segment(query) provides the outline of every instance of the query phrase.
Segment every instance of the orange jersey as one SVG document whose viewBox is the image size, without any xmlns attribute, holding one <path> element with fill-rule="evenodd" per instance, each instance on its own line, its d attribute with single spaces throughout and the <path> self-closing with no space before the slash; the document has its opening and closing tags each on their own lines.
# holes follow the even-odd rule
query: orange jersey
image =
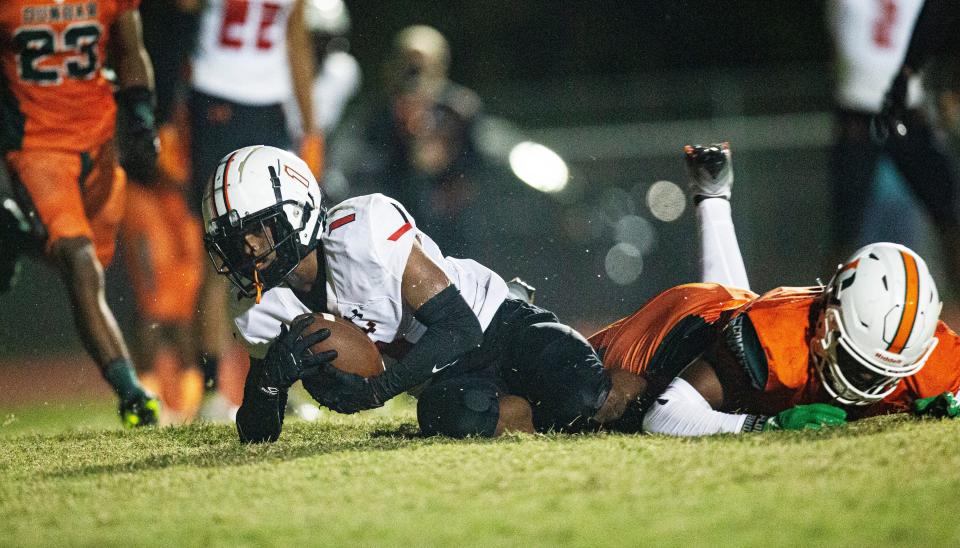
<svg viewBox="0 0 960 548">
<path fill-rule="evenodd" d="M 744 411 L 773 414 L 795 405 L 814 403 L 835 403 L 821 386 L 821 381 L 810 356 L 809 345 L 817 312 L 814 307 L 822 294 L 822 289 L 818 287 L 805 288 L 779 287 L 767 293 L 744 306 L 741 312 L 749 317 L 763 351 L 767 374 L 766 382 L 762 391 L 750 391 L 739 402 Z M 895 391 L 880 402 L 863 409 L 858 415 L 873 415 L 907 410 L 915 399 L 960 389 L 960 338 L 940 320 L 936 332 L 939 343 L 923 368 L 916 374 L 903 380 Z M 720 366 L 729 365 L 731 361 L 723 361 Z"/>
<path fill-rule="evenodd" d="M 43 148 L 75 152 L 91 151 L 111 138 L 114 132 L 116 110 L 110 86 L 102 74 L 110 28 L 121 13 L 138 7 L 139 0 L 3 0 L 0 4 L 0 65 L 4 89 L 0 91 L 0 117 L 5 125 L 2 146 L 9 150 Z"/>
<path fill-rule="evenodd" d="M 635 313 L 608 326 L 590 337 L 589 341 L 601 356 L 605 367 L 623 369 L 645 375 L 665 339 L 673 333 L 680 339 L 688 340 L 694 345 L 708 342 L 706 337 L 694 336 L 685 336 L 684 321 L 692 334 L 697 328 L 716 324 L 726 312 L 738 309 L 756 296 L 753 292 L 712 283 L 694 283 L 673 287 L 654 297 Z"/>
</svg>

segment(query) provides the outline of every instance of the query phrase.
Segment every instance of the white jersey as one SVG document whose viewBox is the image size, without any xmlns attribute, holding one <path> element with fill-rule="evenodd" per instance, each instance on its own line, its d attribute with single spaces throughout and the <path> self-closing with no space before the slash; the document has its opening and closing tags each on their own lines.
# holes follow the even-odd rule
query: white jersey
<svg viewBox="0 0 960 548">
<path fill-rule="evenodd" d="M 924 0 L 833 0 L 829 7 L 829 21 L 835 44 L 837 75 L 836 101 L 841 107 L 868 112 L 879 112 L 884 96 L 904 58 L 916 20 Z M 919 77 L 914 76 L 909 83 L 908 94 L 908 105 L 915 106 L 922 100 L 922 91 Z"/>
<path fill-rule="evenodd" d="M 326 230 L 322 237 L 326 268 L 327 308 L 329 312 L 353 321 L 375 342 L 390 343 L 401 340 L 416 343 L 427 328 L 417 321 L 401 297 L 401 279 L 415 240 L 419 240 L 426 254 L 441 267 L 476 315 L 484 332 L 509 292 L 504 280 L 491 270 L 472 260 L 443 257 L 437 245 L 425 234 L 418 230 L 412 217 L 399 203 L 381 194 L 373 194 L 348 199 L 330 210 Z M 281 324 L 289 324 L 296 316 L 313 311 L 297 298 L 291 289 L 281 286 L 266 291 L 258 305 L 251 299 L 240 299 L 237 292 L 231 300 L 231 312 L 236 333 L 253 357 L 261 359 L 280 331 Z"/>
<path fill-rule="evenodd" d="M 197 47 L 192 60 L 192 86 L 199 91 L 237 103 L 258 106 L 283 103 L 293 94 L 287 49 L 287 27 L 289 16 L 297 0 L 206 0 L 201 20 Z"/>
<path fill-rule="evenodd" d="M 333 131 L 340 121 L 347 103 L 356 95 L 361 83 L 361 71 L 358 61 L 347 52 L 333 52 L 325 57 L 319 72 L 312 85 L 312 94 L 315 125 L 328 135 Z M 284 103 L 289 132 L 298 142 L 303 136 L 302 123 L 298 105 L 294 96 Z"/>
</svg>

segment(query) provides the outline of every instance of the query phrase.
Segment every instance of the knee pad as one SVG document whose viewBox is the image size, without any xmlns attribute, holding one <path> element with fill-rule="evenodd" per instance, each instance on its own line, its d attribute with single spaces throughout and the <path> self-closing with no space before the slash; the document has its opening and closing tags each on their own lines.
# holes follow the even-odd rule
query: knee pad
<svg viewBox="0 0 960 548">
<path fill-rule="evenodd" d="M 488 379 L 466 378 L 460 377 L 428 386 L 420 396 L 417 407 L 418 420 L 422 433 L 427 436 L 442 435 L 457 438 L 469 436 L 494 437 L 499 415 L 499 396 L 501 392 L 495 382 Z"/>
<path fill-rule="evenodd" d="M 594 350 L 583 336 L 568 326 L 554 322 L 547 322 L 532 325 L 525 331 L 515 363 L 519 364 L 523 385 L 520 392 L 536 404 L 534 410 L 535 423 L 538 430 L 555 429 L 566 431 L 582 430 L 604 403 L 611 387 L 611 382 Z"/>
</svg>

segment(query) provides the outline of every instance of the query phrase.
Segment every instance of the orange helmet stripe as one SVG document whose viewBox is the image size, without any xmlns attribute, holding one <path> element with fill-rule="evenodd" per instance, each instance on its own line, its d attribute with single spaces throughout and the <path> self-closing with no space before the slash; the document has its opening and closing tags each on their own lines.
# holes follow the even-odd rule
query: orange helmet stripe
<svg viewBox="0 0 960 548">
<path fill-rule="evenodd" d="M 231 209 L 228 193 L 228 175 L 230 166 L 236 155 L 238 151 L 235 151 L 228 159 L 224 168 L 222 189 L 224 201 L 225 208 L 225 212 L 229 213 Z"/>
<path fill-rule="evenodd" d="M 901 353 L 911 335 L 917 316 L 919 301 L 919 272 L 915 258 L 910 254 L 902 251 L 900 253 L 903 259 L 906 277 L 905 300 L 900 322 L 895 335 L 887 350 L 893 353 Z"/>
<path fill-rule="evenodd" d="M 859 264 L 859 259 L 857 259 L 853 261 L 842 266 L 839 270 L 839 272 L 844 272 L 848 270 L 856 268 Z"/>
</svg>

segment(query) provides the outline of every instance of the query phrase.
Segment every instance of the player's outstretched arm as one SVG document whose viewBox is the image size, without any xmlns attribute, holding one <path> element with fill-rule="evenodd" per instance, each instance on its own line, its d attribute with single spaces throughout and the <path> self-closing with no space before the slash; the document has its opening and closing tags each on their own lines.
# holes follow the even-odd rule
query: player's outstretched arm
<svg viewBox="0 0 960 548">
<path fill-rule="evenodd" d="M 320 403 L 340 412 L 349 413 L 380 406 L 389 399 L 422 383 L 469 351 L 479 346 L 483 338 L 483 331 L 476 316 L 441 268 L 426 255 L 419 242 L 415 242 L 403 273 L 401 294 L 404 301 L 414 312 L 415 317 L 428 329 L 404 357 L 381 374 L 368 379 L 340 371 L 332 366 L 321 367 L 321 375 L 327 377 L 324 381 L 328 386 Z"/>
<path fill-rule="evenodd" d="M 304 133 L 298 154 L 307 164 L 317 179 L 322 181 L 325 146 L 322 132 L 315 122 L 318 118 L 316 111 L 318 105 L 313 102 L 313 83 L 317 68 L 317 61 L 305 21 L 303 0 L 297 0 L 288 21 L 287 33 L 288 58 L 294 94 L 299 110 Z"/>
<path fill-rule="evenodd" d="M 956 418 L 960 417 L 960 398 L 958 398 L 958 393 L 948 391 L 935 396 L 928 397 L 915 400 L 912 407 L 915 415 L 939 418 Z"/>
<path fill-rule="evenodd" d="M 643 427 L 645 432 L 679 436 L 700 436 L 717 434 L 785 430 L 819 429 L 825 426 L 835 426 L 846 423 L 846 413 L 843 409 L 826 404 L 797 405 L 772 416 L 749 414 L 723 413 L 714 409 L 722 399 L 722 391 L 710 364 L 701 357 L 680 377 L 675 379 L 650 407 L 644 416 Z"/>
</svg>

